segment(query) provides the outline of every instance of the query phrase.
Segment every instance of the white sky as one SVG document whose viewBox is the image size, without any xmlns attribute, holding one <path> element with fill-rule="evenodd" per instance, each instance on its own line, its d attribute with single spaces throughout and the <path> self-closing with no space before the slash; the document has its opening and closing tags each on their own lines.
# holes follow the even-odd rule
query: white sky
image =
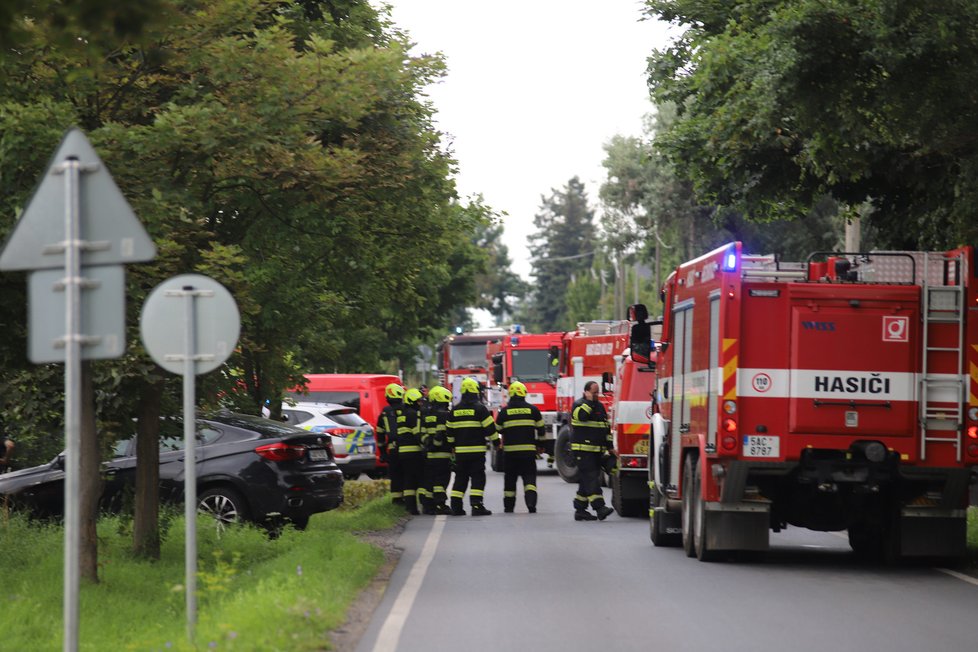
<svg viewBox="0 0 978 652">
<path fill-rule="evenodd" d="M 513 260 L 513 271 L 529 280 L 530 264 L 526 238 L 535 231 L 532 217 L 540 210 L 541 196 L 563 187 L 575 174 L 585 182 L 591 206 L 598 207 L 598 188 L 605 177 L 603 145 L 616 134 L 641 135 L 643 115 L 651 111 L 645 75 L 646 59 L 654 48 L 667 44 L 667 25 L 652 21 L 639 21 L 643 4 L 638 0 L 389 0 L 394 23 L 408 33 L 415 46 L 414 54 L 441 52 L 445 55 L 449 74 L 429 89 L 438 128 L 446 133 L 459 166 L 457 185 L 463 199 L 480 192 L 489 206 L 506 213 L 504 241 Z"/>
</svg>

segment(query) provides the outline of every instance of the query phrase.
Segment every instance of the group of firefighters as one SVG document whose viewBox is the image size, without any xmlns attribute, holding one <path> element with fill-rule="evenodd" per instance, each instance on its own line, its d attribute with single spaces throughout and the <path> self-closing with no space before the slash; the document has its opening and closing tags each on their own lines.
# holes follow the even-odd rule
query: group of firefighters
<svg viewBox="0 0 978 652">
<path fill-rule="evenodd" d="M 525 504 L 529 513 L 535 513 L 537 504 L 536 460 L 544 445 L 545 425 L 539 409 L 527 401 L 527 387 L 516 380 L 508 388 L 509 399 L 494 418 L 482 401 L 479 383 L 473 377 L 462 380 L 460 400 L 453 406 L 453 394 L 443 386 L 432 387 L 425 396 L 418 388 L 407 389 L 396 383 L 389 384 L 385 391 L 388 404 L 379 415 L 376 431 L 381 460 L 388 463 L 392 500 L 404 505 L 408 513 L 466 515 L 463 500 L 467 490 L 472 516 L 491 515 L 484 503 L 487 446 L 502 451 L 504 462 L 504 512 L 513 512 L 516 504 L 518 478 L 523 482 Z M 579 488 L 573 502 L 575 521 L 603 520 L 615 511 L 602 500 L 600 477 L 603 462 L 614 459 L 614 450 L 606 411 L 597 398 L 597 383 L 589 382 L 571 411 L 572 448 L 579 470 Z M 448 486 L 453 471 L 455 476 L 449 499 Z"/>
</svg>

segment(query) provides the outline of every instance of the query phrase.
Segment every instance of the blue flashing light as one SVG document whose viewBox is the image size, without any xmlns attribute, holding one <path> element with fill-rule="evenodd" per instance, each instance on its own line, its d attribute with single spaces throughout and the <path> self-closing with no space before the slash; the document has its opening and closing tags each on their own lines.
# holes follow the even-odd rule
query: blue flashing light
<svg viewBox="0 0 978 652">
<path fill-rule="evenodd" d="M 735 251 L 730 251 L 724 255 L 722 266 L 722 271 L 727 272 L 732 272 L 736 270 L 737 266 L 737 256 Z"/>
<path fill-rule="evenodd" d="M 516 347 L 519 343 L 519 337 L 515 336 L 512 336 L 510 340 L 512 346 Z"/>
</svg>

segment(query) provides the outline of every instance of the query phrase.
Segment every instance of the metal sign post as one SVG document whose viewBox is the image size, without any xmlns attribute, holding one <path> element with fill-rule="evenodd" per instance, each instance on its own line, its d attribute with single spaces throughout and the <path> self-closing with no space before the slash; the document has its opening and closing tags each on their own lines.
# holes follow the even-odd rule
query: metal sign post
<svg viewBox="0 0 978 652">
<path fill-rule="evenodd" d="M 79 506 L 81 438 L 81 360 L 120 357 L 124 349 L 124 274 L 121 264 L 152 260 L 157 250 L 86 137 L 77 129 L 67 130 L 24 211 L 0 252 L 0 271 L 30 271 L 29 358 L 34 362 L 65 362 L 65 470 L 64 625 L 63 650 L 73 652 L 78 649 L 81 512 Z M 95 295 L 99 297 L 98 309 L 92 306 Z M 86 323 L 86 319 L 97 313 L 99 318 Z M 57 331 L 57 323 L 64 324 L 64 332 Z"/>
<path fill-rule="evenodd" d="M 186 631 L 189 642 L 194 643 L 197 615 L 196 589 L 197 559 L 197 536 L 196 521 L 197 511 L 196 458 L 195 375 L 213 371 L 226 360 L 236 344 L 240 328 L 240 316 L 234 300 L 225 288 L 208 277 L 190 274 L 168 279 L 152 291 L 144 305 L 141 317 L 141 331 L 144 344 L 151 357 L 166 370 L 183 375 L 183 408 L 185 451 L 184 488 L 186 529 L 185 546 Z M 182 311 L 173 309 L 173 298 L 182 302 Z M 174 323 L 181 316 L 182 324 Z"/>
</svg>

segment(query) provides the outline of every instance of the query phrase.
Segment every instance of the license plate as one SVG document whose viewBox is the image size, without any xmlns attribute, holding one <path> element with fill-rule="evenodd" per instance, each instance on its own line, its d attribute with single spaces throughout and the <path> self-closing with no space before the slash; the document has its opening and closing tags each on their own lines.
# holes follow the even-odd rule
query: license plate
<svg viewBox="0 0 978 652">
<path fill-rule="evenodd" d="M 536 405 L 542 405 L 544 401 L 543 394 L 541 393 L 528 393 L 526 397 L 526 401 L 531 404 Z"/>
<path fill-rule="evenodd" d="M 329 458 L 327 451 L 323 449 L 309 449 L 309 456 L 311 460 L 316 461 L 327 461 Z"/>
<path fill-rule="evenodd" d="M 780 457 L 779 445 L 780 439 L 776 436 L 767 436 L 747 435 L 743 437 L 743 455 L 746 457 L 762 457 L 775 458 Z"/>
</svg>

